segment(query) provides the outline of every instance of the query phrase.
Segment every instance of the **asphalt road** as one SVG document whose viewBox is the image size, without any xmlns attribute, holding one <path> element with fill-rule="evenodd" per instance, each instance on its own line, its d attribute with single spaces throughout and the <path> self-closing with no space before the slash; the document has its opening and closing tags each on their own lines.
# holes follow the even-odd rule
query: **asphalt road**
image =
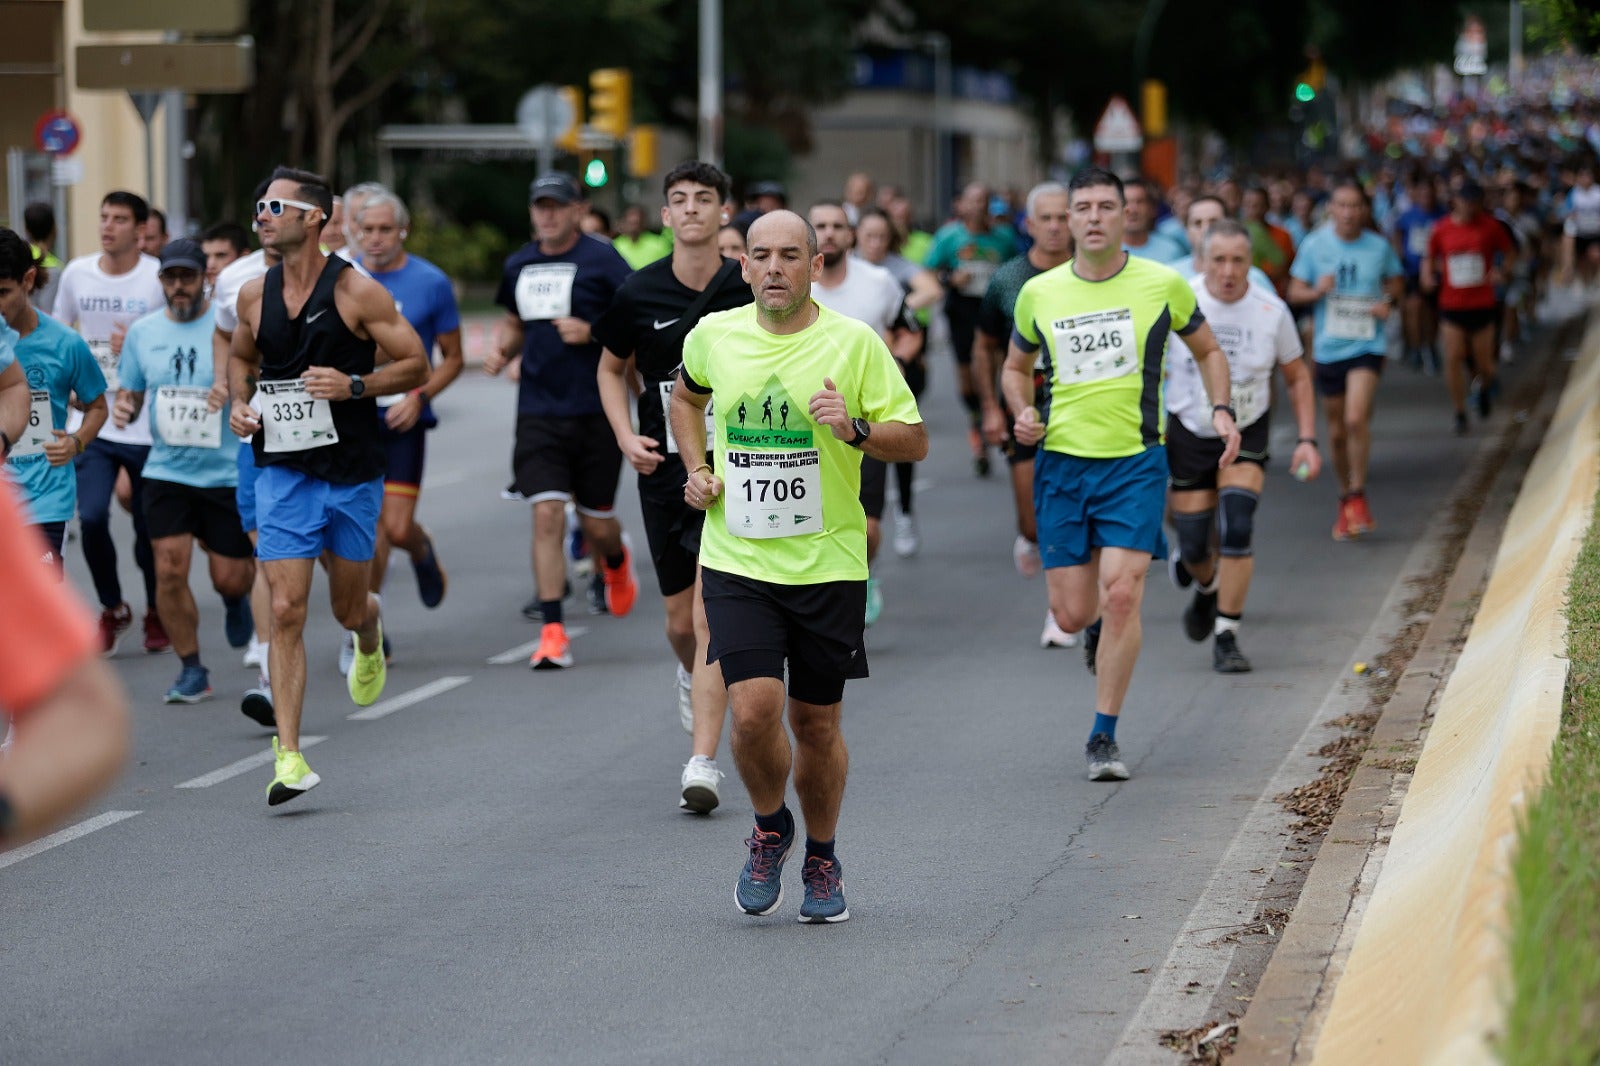
<svg viewBox="0 0 1600 1066">
<path fill-rule="evenodd" d="M 535 675 L 524 661 L 537 629 L 518 614 L 530 593 L 528 508 L 504 502 L 514 398 L 507 386 L 472 373 L 441 400 L 421 510 L 450 573 L 450 597 L 435 613 L 421 609 L 403 559 L 391 575 L 384 612 L 398 652 L 379 717 L 358 721 L 334 665 L 337 637 L 319 578 L 310 618 L 311 672 L 304 729 L 322 786 L 289 806 L 266 807 L 268 737 L 235 709 L 253 675 L 221 641 L 219 600 L 201 594 L 203 644 L 218 698 L 193 708 L 162 705 L 176 660 L 141 654 L 132 635 L 115 661 L 134 702 L 134 758 L 125 775 L 58 847 L 0 857 L 0 1061 L 8 1063 L 368 1063 L 1101 1062 L 1115 1046 L 1245 818 L 1349 663 L 1413 546 L 1479 438 L 1453 438 L 1441 382 L 1394 366 L 1382 386 L 1370 496 L 1379 532 L 1356 544 L 1329 540 L 1337 493 L 1330 479 L 1299 486 L 1281 469 L 1293 423 L 1276 427 L 1279 458 L 1258 519 L 1257 577 L 1241 641 L 1257 671 L 1234 679 L 1211 672 L 1209 646 L 1186 643 L 1177 620 L 1184 600 L 1154 569 L 1146 602 L 1146 642 L 1118 739 L 1135 776 L 1125 785 L 1087 782 L 1082 757 L 1094 692 L 1079 652 L 1039 649 L 1044 590 L 1012 569 L 1010 501 L 1004 479 L 972 476 L 947 364 L 938 366 L 923 408 L 935 443 L 921 479 L 922 553 L 880 563 L 887 608 L 869 637 L 872 679 L 849 686 L 844 717 L 853 762 L 838 844 L 852 920 L 830 928 L 798 925 L 798 861 L 780 914 L 752 920 L 732 903 L 751 813 L 723 742 L 724 806 L 706 819 L 676 809 L 678 774 L 687 754 L 652 575 L 632 617 L 597 619 L 569 600 L 576 669 Z M 642 543 L 631 473 L 621 495 L 624 521 Z M 71 576 L 87 588 L 80 551 L 70 547 Z M 261 763 L 224 779 L 216 772 L 253 757 Z"/>
</svg>

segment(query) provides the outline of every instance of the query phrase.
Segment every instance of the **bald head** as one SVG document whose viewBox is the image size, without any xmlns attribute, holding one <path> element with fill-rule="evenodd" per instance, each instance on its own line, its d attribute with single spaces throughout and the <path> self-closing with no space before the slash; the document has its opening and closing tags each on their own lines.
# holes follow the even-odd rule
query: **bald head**
<svg viewBox="0 0 1600 1066">
<path fill-rule="evenodd" d="M 771 250 L 787 246 L 804 245 L 807 260 L 818 255 L 818 242 L 815 230 L 807 219 L 788 209 L 780 209 L 765 213 L 752 223 L 746 237 L 747 243 L 752 252 L 760 243 Z"/>
</svg>

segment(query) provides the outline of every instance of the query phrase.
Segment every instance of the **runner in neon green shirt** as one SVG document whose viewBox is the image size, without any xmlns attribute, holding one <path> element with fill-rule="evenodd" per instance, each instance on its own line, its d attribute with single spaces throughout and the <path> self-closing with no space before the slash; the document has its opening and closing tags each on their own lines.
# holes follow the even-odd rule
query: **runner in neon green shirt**
<svg viewBox="0 0 1600 1066">
<path fill-rule="evenodd" d="M 1140 609 L 1145 578 L 1152 556 L 1167 554 L 1162 528 L 1168 469 L 1162 438 L 1164 356 L 1169 333 L 1176 329 L 1197 357 L 1209 396 L 1223 399 L 1213 411 L 1213 429 L 1226 443 L 1218 466 L 1231 465 L 1241 443 L 1231 410 L 1227 359 L 1198 311 L 1193 290 L 1176 270 L 1128 255 L 1123 249 L 1124 200 L 1121 180 L 1107 171 L 1089 168 L 1069 183 L 1069 221 L 1077 257 L 1026 282 L 1017 299 L 1013 334 L 1001 382 L 1015 420 L 1014 439 L 1023 446 L 1044 442 L 1036 458 L 1034 494 L 1038 541 L 1055 620 L 1065 631 L 1085 630 L 1086 663 L 1097 676 L 1096 712 L 1086 752 L 1090 780 L 1126 780 L 1129 775 L 1116 743 L 1115 730 L 1141 644 Z M 1050 392 L 1043 412 L 1034 406 L 1034 368 L 1041 348 Z"/>
<path fill-rule="evenodd" d="M 784 802 L 792 749 L 783 725 L 788 667 L 787 706 L 796 741 L 792 760 L 807 833 L 801 922 L 830 923 L 848 919 L 833 842 L 849 759 L 838 727 L 844 682 L 867 674 L 863 637 L 867 570 L 864 514 L 858 497 L 861 454 L 889 462 L 922 460 L 928 440 L 912 395 L 884 342 L 870 325 L 827 311 L 811 299 L 811 285 L 823 269 L 814 229 L 794 212 L 775 210 L 750 227 L 742 274 L 755 294 L 756 305 L 705 317 L 685 341 L 683 366 L 671 402 L 672 431 L 684 456 L 705 453 L 707 404 L 714 422 L 713 461 L 689 471 L 684 500 L 708 513 L 701 546 L 702 589 L 710 635 L 708 660 L 720 663 L 733 709 L 733 753 L 757 816 L 735 897 L 745 914 L 770 915 L 782 902 L 781 869 L 795 843 L 796 823 Z"/>
</svg>

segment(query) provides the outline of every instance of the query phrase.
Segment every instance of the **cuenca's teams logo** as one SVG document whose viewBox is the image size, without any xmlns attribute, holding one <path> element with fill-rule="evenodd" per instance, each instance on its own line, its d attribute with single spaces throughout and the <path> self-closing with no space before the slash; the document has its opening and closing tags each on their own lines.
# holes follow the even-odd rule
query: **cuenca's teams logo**
<svg viewBox="0 0 1600 1066">
<path fill-rule="evenodd" d="M 42 367 L 31 366 L 24 370 L 30 390 L 42 390 L 47 388 L 48 382 L 46 371 Z"/>
<path fill-rule="evenodd" d="M 813 430 L 805 408 L 793 400 L 774 375 L 756 395 L 742 395 L 730 409 L 725 424 L 728 448 L 790 449 L 808 449 L 814 446 Z"/>
</svg>

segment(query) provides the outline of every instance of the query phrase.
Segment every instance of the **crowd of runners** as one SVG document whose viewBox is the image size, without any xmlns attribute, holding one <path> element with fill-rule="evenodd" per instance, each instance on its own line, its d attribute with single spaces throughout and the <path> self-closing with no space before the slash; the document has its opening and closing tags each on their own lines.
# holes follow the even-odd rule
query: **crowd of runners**
<svg viewBox="0 0 1600 1066">
<path fill-rule="evenodd" d="M 1092 780 L 1126 780 L 1115 732 L 1140 650 L 1143 580 L 1154 559 L 1191 595 L 1180 625 L 1224 674 L 1252 669 L 1240 643 L 1275 405 L 1296 430 L 1285 468 L 1303 482 L 1329 466 L 1341 493 L 1330 536 L 1344 542 L 1376 528 L 1367 493 L 1373 413 L 1392 347 L 1413 372 L 1442 374 L 1440 428 L 1464 434 L 1493 411 L 1498 365 L 1515 357 L 1545 288 L 1600 278 L 1600 196 L 1593 152 L 1478 140 L 1476 149 L 1378 166 L 1363 178 L 1325 169 L 1187 180 L 1167 189 L 1091 167 L 1011 196 L 971 182 L 938 226 L 920 230 L 901 190 L 854 173 L 836 198 L 789 208 L 782 185 L 756 181 L 735 201 L 730 178 L 709 163 L 686 162 L 665 175 L 659 203 L 629 207 L 616 234 L 567 173 L 540 174 L 529 186 L 530 241 L 506 260 L 494 300 L 500 314 L 483 371 L 515 382 L 516 426 L 504 496 L 530 504 L 535 671 L 573 668 L 568 600 L 621 619 L 640 596 L 636 547 L 654 569 L 681 726 L 691 735 L 677 802 L 698 815 L 719 806 L 723 730 L 756 813 L 736 900 L 751 915 L 774 912 L 799 828 L 783 801 L 791 771 L 804 820 L 803 922 L 847 919 L 834 836 L 848 759 L 838 725 L 845 681 L 867 675 L 867 627 L 894 622 L 873 565 L 884 540 L 902 558 L 920 551 L 914 469 L 929 447 L 918 403 L 959 403 L 974 477 L 1002 462 L 1017 527 L 1010 554 L 1023 577 L 1045 576 L 1043 648 L 1080 646 L 1097 688 L 1085 759 Z M 199 542 L 228 643 L 256 673 L 239 709 L 273 736 L 269 805 L 296 799 L 321 781 L 299 750 L 307 671 L 323 668 L 302 638 L 319 567 L 344 638 L 333 653 L 356 705 L 378 701 L 394 649 L 382 626 L 389 557 L 403 552 L 426 608 L 446 599 L 448 553 L 418 521 L 429 433 L 442 428 L 432 405 L 464 370 L 462 327 L 451 278 L 406 248 L 411 219 L 404 199 L 376 182 L 336 192 L 325 177 L 284 166 L 264 178 L 242 217 L 177 237 L 144 198 L 113 190 L 100 203 L 98 252 L 60 263 L 48 207 L 29 208 L 24 234 L 0 228 L 0 426 L 9 519 L 34 529 L 26 538 L 0 530 L 0 586 L 22 565 L 57 576 L 75 534 L 102 613 L 92 638 L 62 610 L 56 653 L 35 660 L 66 671 L 91 652 L 115 657 L 138 621 L 143 651 L 178 659 L 171 687 L 131 698 L 193 704 L 214 696 L 189 565 Z M 121 585 L 112 512 L 128 510 L 144 608 Z M 20 728 L 12 759 L 22 759 L 37 685 L 0 692 Z M 626 533 L 614 506 L 629 466 L 635 474 L 643 528 Z M 33 801 L 0 788 L 0 822 Z"/>
</svg>

